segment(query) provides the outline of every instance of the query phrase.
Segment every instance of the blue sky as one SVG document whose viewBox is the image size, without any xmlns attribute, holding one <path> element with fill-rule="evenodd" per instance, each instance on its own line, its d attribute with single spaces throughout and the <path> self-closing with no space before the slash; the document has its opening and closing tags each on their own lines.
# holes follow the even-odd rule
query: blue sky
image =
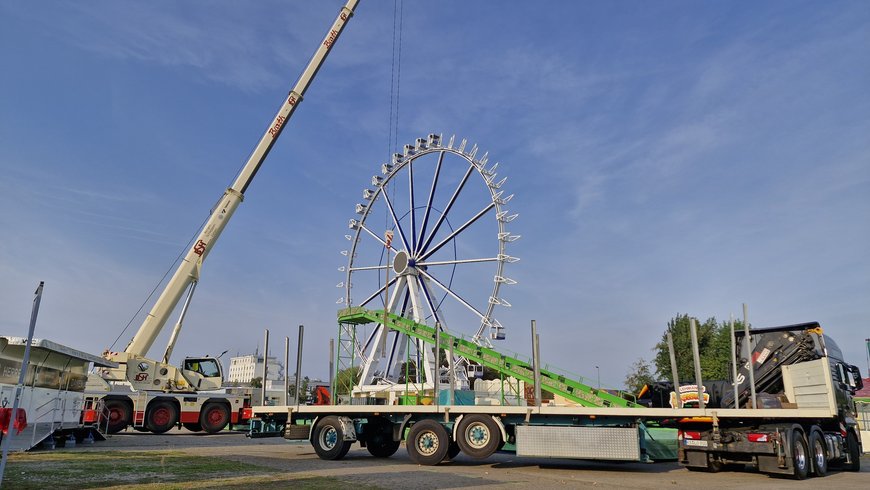
<svg viewBox="0 0 870 490">
<path fill-rule="evenodd" d="M 602 384 L 619 387 L 630 364 L 642 356 L 648 360 L 669 319 L 679 313 L 724 319 L 747 303 L 754 326 L 770 326 L 818 320 L 866 375 L 870 311 L 870 5 L 866 2 L 404 2 L 397 145 L 434 132 L 466 138 L 490 153 L 514 198 L 508 207 L 521 215 L 508 228 L 523 237 L 508 248 L 521 261 L 508 267 L 506 274 L 520 282 L 501 291 L 513 306 L 495 315 L 508 329 L 504 349 L 529 353 L 529 320 L 537 319 L 545 362 L 592 378 L 600 365 Z M 36 335 L 91 352 L 124 347 L 142 318 L 121 333 L 233 178 L 339 10 L 342 1 L 256 2 L 0 2 L 0 231 L 0 332 L 25 335 L 33 291 L 40 280 L 47 281 Z M 269 327 L 281 358 L 284 335 L 295 339 L 297 324 L 306 324 L 305 371 L 314 377 L 327 374 L 327 340 L 336 336 L 335 314 L 348 224 L 362 190 L 394 149 L 389 139 L 393 1 L 363 1 L 207 262 L 175 354 L 251 353 Z M 492 278 L 485 275 L 462 286 L 489 290 Z"/>
</svg>

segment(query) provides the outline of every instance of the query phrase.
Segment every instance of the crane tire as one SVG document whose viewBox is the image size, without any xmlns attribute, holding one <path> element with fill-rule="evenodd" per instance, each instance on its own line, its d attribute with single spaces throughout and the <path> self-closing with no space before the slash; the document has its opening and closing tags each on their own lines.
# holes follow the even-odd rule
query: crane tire
<svg viewBox="0 0 870 490">
<path fill-rule="evenodd" d="M 153 433 L 158 434 L 165 433 L 177 424 L 179 415 L 178 409 L 175 404 L 167 400 L 154 400 L 148 407 L 146 414 L 146 427 Z"/>
<path fill-rule="evenodd" d="M 211 402 L 204 405 L 200 413 L 200 419 L 199 424 L 205 433 L 213 434 L 221 431 L 226 427 L 230 420 L 230 413 L 228 407 L 222 403 Z"/>
</svg>

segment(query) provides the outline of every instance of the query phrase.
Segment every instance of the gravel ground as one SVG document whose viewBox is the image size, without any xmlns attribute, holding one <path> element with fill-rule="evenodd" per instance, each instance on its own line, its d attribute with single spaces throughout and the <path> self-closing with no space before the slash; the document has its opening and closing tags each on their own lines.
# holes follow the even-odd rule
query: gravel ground
<svg viewBox="0 0 870 490">
<path fill-rule="evenodd" d="M 89 446 L 78 445 L 73 451 L 142 450 L 174 450 L 200 456 L 212 456 L 271 468 L 278 472 L 290 472 L 296 477 L 311 476 L 332 477 L 346 483 L 348 487 L 367 485 L 389 488 L 418 488 L 422 489 L 483 487 L 490 488 L 622 488 L 647 488 L 704 487 L 720 489 L 735 488 L 819 488 L 822 483 L 827 487 L 841 489 L 870 489 L 870 455 L 863 456 L 861 473 L 833 472 L 822 480 L 817 478 L 800 481 L 769 477 L 750 470 L 712 474 L 690 472 L 673 463 L 605 463 L 581 461 L 520 458 L 508 453 L 497 454 L 482 463 L 460 455 L 456 460 L 433 467 L 416 465 L 410 462 L 403 447 L 392 458 L 376 459 L 357 446 L 341 461 L 324 461 L 319 459 L 308 442 L 289 442 L 280 437 L 251 439 L 240 432 L 225 432 L 213 435 L 190 433 L 184 429 L 160 435 L 126 431 Z"/>
</svg>

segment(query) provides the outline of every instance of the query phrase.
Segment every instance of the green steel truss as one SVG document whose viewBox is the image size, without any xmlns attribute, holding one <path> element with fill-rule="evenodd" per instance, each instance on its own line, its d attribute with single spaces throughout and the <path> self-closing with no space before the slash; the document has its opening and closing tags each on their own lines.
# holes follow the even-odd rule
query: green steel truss
<svg viewBox="0 0 870 490">
<path fill-rule="evenodd" d="M 511 376 L 527 383 L 534 383 L 534 371 L 531 363 L 502 354 L 490 348 L 480 346 L 468 340 L 456 337 L 443 330 L 440 334 L 440 346 L 445 349 L 452 343 L 454 350 L 454 354 L 493 369 L 505 376 Z M 595 388 L 557 373 L 541 369 L 541 385 L 542 389 L 562 396 L 583 406 L 592 407 L 641 407 L 637 403 L 606 391 Z M 368 310 L 359 306 L 340 310 L 338 314 L 338 322 L 343 325 L 354 325 L 372 323 L 385 323 L 386 327 L 432 345 L 435 345 L 435 328 L 390 313 L 385 316 L 384 310 Z"/>
</svg>

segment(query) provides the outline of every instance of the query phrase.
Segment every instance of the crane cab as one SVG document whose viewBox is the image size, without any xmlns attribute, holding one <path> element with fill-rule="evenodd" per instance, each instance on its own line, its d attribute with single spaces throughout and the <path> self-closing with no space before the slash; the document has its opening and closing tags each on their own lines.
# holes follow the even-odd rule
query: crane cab
<svg viewBox="0 0 870 490">
<path fill-rule="evenodd" d="M 182 367 L 182 374 L 187 381 L 198 391 L 219 389 L 222 385 L 223 379 L 222 366 L 218 359 L 210 357 L 188 357 L 183 360 Z"/>
</svg>

